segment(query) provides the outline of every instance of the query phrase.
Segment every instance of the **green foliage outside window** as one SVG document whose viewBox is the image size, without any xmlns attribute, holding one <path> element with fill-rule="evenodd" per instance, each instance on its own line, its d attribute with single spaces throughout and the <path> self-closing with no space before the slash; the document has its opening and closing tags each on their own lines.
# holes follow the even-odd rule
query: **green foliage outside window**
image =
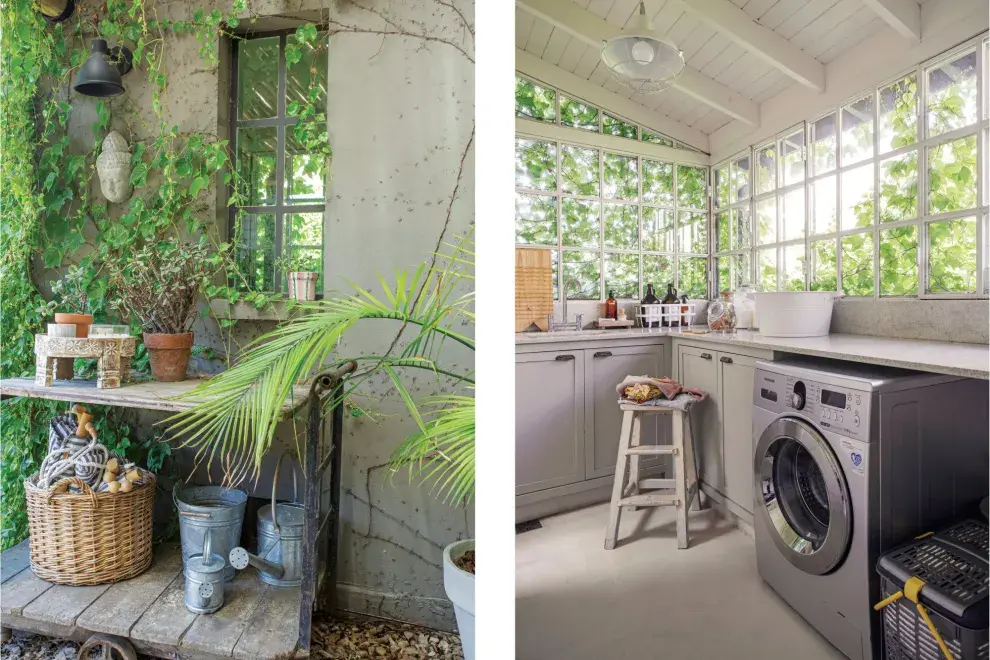
<svg viewBox="0 0 990 660">
<path fill-rule="evenodd" d="M 515 98 L 515 110 L 517 116 L 553 123 L 556 119 L 556 94 L 553 89 L 540 86 L 524 78 L 516 77 Z"/>
<path fill-rule="evenodd" d="M 597 108 L 568 97 L 562 95 L 560 99 L 560 121 L 562 125 L 587 130 L 594 132 L 598 132 L 599 128 L 599 112 Z"/>
</svg>

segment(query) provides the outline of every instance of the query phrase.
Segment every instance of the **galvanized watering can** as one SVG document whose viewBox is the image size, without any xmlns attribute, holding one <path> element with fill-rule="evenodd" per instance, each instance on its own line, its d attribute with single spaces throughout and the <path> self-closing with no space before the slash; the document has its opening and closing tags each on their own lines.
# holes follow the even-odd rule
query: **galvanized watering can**
<svg viewBox="0 0 990 660">
<path fill-rule="evenodd" d="M 224 599 L 224 574 L 225 562 L 223 556 L 212 552 L 211 541 L 212 534 L 208 530 L 204 537 L 204 542 L 202 554 L 194 555 L 186 560 L 183 570 L 185 581 L 185 605 L 192 612 L 202 614 L 212 614 L 222 607 Z"/>
<path fill-rule="evenodd" d="M 183 561 L 184 565 L 201 550 L 207 533 L 212 535 L 211 543 L 214 551 L 225 559 L 232 548 L 239 545 L 246 503 L 248 498 L 247 493 L 243 490 L 218 486 L 191 486 L 181 487 L 177 483 L 173 490 L 173 501 L 178 511 Z M 232 580 L 236 574 L 234 568 L 224 559 L 226 565 L 224 575 L 226 581 Z"/>
<path fill-rule="evenodd" d="M 240 571 L 250 564 L 259 570 L 259 578 L 268 584 L 279 587 L 298 586 L 302 581 L 303 533 L 305 521 L 305 509 L 301 504 L 291 503 L 276 503 L 275 497 L 282 454 L 276 465 L 272 491 L 272 503 L 261 508 L 258 513 L 257 527 L 258 553 L 253 555 L 241 547 L 233 548 L 229 555 L 230 564 Z"/>
</svg>

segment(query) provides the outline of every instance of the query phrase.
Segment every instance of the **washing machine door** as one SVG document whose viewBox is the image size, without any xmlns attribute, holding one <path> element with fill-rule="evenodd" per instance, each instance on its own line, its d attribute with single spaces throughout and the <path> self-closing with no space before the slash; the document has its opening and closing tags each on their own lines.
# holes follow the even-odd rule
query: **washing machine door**
<svg viewBox="0 0 990 660">
<path fill-rule="evenodd" d="M 777 548 L 796 567 L 810 574 L 826 574 L 838 567 L 846 555 L 851 535 L 851 503 L 847 485 L 836 456 L 821 433 L 805 420 L 791 417 L 781 417 L 768 426 L 758 441 L 754 460 L 755 486 L 761 497 L 763 506 L 757 506 L 755 514 L 763 519 Z"/>
</svg>

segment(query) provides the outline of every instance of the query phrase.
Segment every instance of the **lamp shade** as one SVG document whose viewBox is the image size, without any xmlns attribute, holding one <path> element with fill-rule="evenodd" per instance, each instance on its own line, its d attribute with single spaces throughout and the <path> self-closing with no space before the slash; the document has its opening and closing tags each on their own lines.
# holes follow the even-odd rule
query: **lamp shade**
<svg viewBox="0 0 990 660">
<path fill-rule="evenodd" d="M 118 46 L 109 50 L 105 39 L 94 39 L 91 44 L 91 52 L 87 59 L 80 69 L 73 89 L 80 94 L 96 97 L 110 97 L 118 95 L 125 91 L 122 81 L 122 75 L 128 72 L 131 68 L 131 53 L 127 48 Z M 110 61 L 115 58 L 116 64 Z"/>
<path fill-rule="evenodd" d="M 602 43 L 601 61 L 612 74 L 616 81 L 639 94 L 650 94 L 659 92 L 670 86 L 683 71 L 685 65 L 682 52 L 673 44 L 659 37 L 655 32 L 646 11 L 645 2 L 641 1 L 639 7 L 639 13 L 634 22 L 632 31 L 615 36 Z"/>
<path fill-rule="evenodd" d="M 67 20 L 74 12 L 75 7 L 74 0 L 38 0 L 37 5 L 43 17 L 48 21 L 52 23 L 58 23 Z"/>
</svg>

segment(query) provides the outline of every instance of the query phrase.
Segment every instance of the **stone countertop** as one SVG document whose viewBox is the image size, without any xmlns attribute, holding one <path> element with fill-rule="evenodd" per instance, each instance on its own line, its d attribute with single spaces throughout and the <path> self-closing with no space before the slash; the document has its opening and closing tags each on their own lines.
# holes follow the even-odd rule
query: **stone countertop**
<svg viewBox="0 0 990 660">
<path fill-rule="evenodd" d="M 567 331 L 552 333 L 516 333 L 516 346 L 581 341 L 609 341 L 613 340 L 672 337 L 697 342 L 705 342 L 801 354 L 922 371 L 990 380 L 990 346 L 925 340 L 913 340 L 857 335 L 834 334 L 822 337 L 796 338 L 765 337 L 756 330 L 740 330 L 730 333 L 693 334 L 681 329 L 654 329 L 632 328 L 630 329 Z"/>
</svg>

